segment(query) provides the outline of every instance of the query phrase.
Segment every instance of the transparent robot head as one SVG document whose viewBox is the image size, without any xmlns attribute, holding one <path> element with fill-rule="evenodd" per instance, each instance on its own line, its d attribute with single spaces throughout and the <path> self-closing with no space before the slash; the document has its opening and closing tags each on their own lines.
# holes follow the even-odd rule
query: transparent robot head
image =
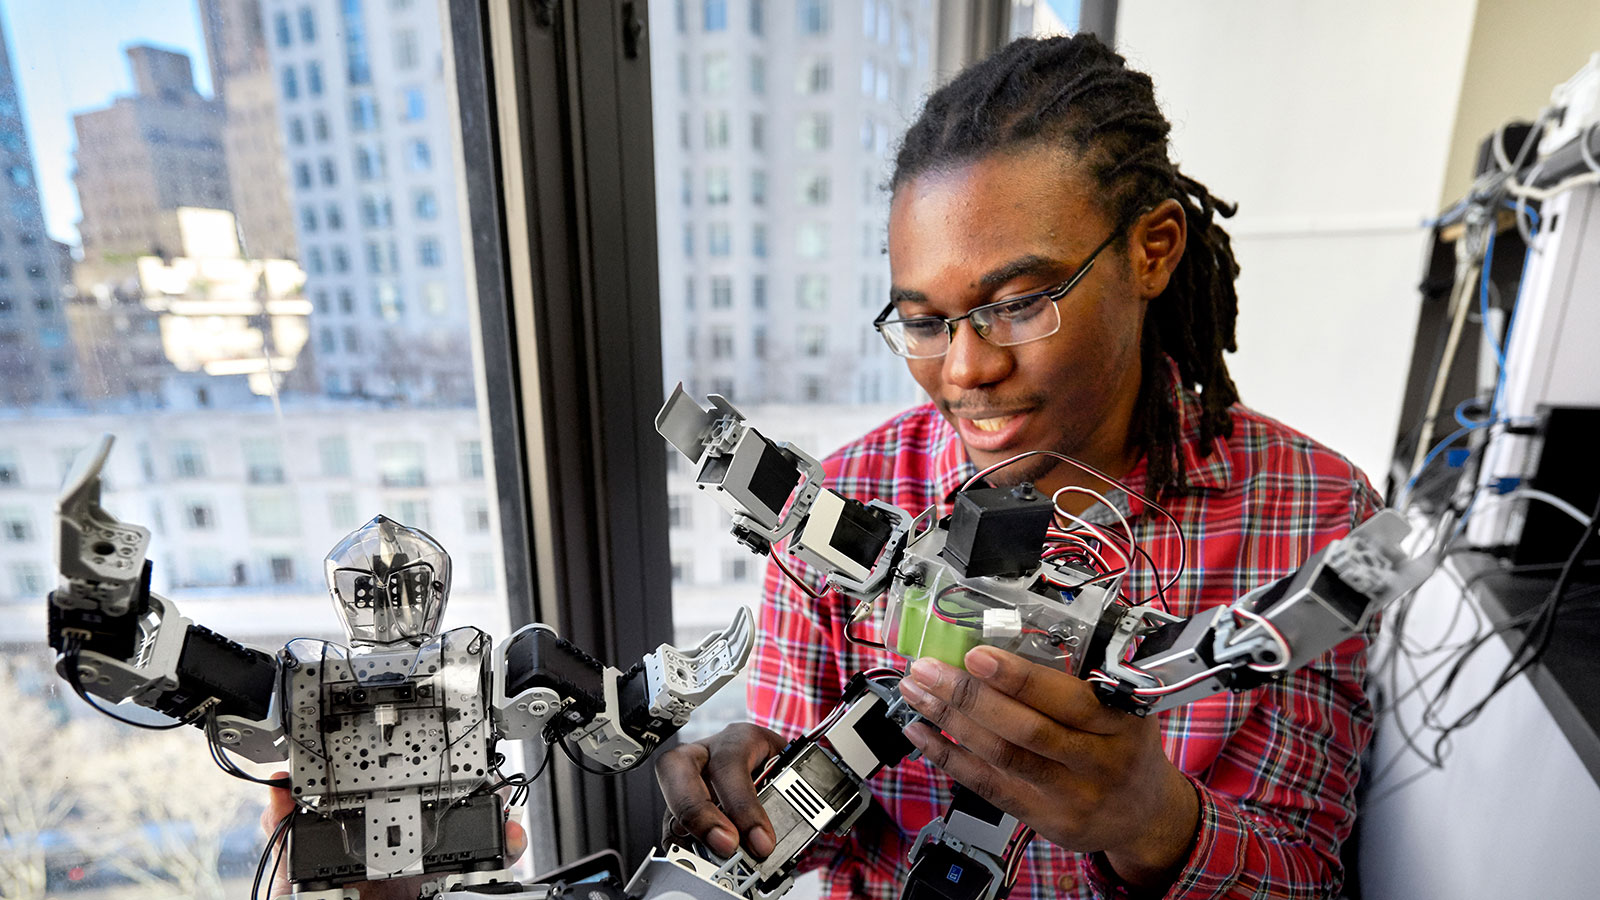
<svg viewBox="0 0 1600 900">
<path fill-rule="evenodd" d="M 437 634 L 448 597 L 450 582 L 450 558 L 441 545 L 426 533 L 379 515 L 341 540 L 326 557 L 325 571 L 330 593 L 350 641 L 355 644 L 387 644 L 409 640 L 423 640 Z"/>
</svg>

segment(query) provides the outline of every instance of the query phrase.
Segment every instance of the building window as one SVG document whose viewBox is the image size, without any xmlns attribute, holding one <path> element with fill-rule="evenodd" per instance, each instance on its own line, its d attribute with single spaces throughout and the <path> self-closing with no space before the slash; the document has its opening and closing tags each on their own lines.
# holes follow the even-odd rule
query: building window
<svg viewBox="0 0 1600 900">
<path fill-rule="evenodd" d="M 285 480 L 285 472 L 279 442 L 274 438 L 250 438 L 243 441 L 243 454 L 246 467 L 246 477 L 248 482 L 254 484 L 279 484 Z"/>
<path fill-rule="evenodd" d="M 756 309 L 765 309 L 767 304 L 767 280 L 765 275 L 755 275 L 752 282 L 751 306 Z"/>
<path fill-rule="evenodd" d="M 744 553 L 725 557 L 723 569 L 724 580 L 730 582 L 745 582 L 749 577 L 750 568 L 748 556 Z"/>
<path fill-rule="evenodd" d="M 397 68 L 404 70 L 415 68 L 418 64 L 420 57 L 419 45 L 416 31 L 409 29 L 405 29 L 395 33 L 395 59 Z"/>
<path fill-rule="evenodd" d="M 731 327 L 717 326 L 710 330 L 710 348 L 711 358 L 715 360 L 731 359 L 734 354 L 734 337 Z"/>
<path fill-rule="evenodd" d="M 298 98 L 299 92 L 297 73 L 293 66 L 286 66 L 281 75 L 283 96 L 287 100 L 294 100 Z"/>
<path fill-rule="evenodd" d="M 384 168 L 381 147 L 362 144 L 355 147 L 355 166 L 358 179 L 365 181 L 370 181 L 382 177 Z"/>
<path fill-rule="evenodd" d="M 428 502 L 424 499 L 403 499 L 395 502 L 393 506 L 395 513 L 394 519 L 404 525 L 425 530 L 431 528 Z"/>
<path fill-rule="evenodd" d="M 337 180 L 335 162 L 329 158 L 325 158 L 320 161 L 319 168 L 321 183 L 326 186 L 331 186 L 335 185 Z"/>
<path fill-rule="evenodd" d="M 297 146 L 303 146 L 305 142 L 305 130 L 303 122 L 300 118 L 294 117 L 289 120 L 288 127 L 289 136 L 291 144 Z"/>
<path fill-rule="evenodd" d="M 709 96 L 724 94 L 729 90 L 731 78 L 731 65 L 729 55 L 723 52 L 708 53 L 703 60 L 703 80 L 705 93 Z"/>
<path fill-rule="evenodd" d="M 361 133 L 376 129 L 378 113 L 376 101 L 369 95 L 360 95 L 351 99 L 351 127 L 354 132 Z"/>
<path fill-rule="evenodd" d="M 328 122 L 326 116 L 320 112 L 315 112 L 312 117 L 313 129 L 313 136 L 319 142 L 326 142 L 329 137 L 329 131 Z"/>
<path fill-rule="evenodd" d="M 692 310 L 695 308 L 696 300 L 696 282 L 694 276 L 686 276 L 684 297 L 685 299 L 685 309 Z"/>
<path fill-rule="evenodd" d="M 825 309 L 827 305 L 827 282 L 825 276 L 817 274 L 805 274 L 797 277 L 797 293 L 796 298 L 798 308 L 806 310 L 818 310 Z"/>
<path fill-rule="evenodd" d="M 468 498 L 463 502 L 465 531 L 470 534 L 479 534 L 488 532 L 490 528 L 490 510 L 487 501 L 482 498 Z"/>
<path fill-rule="evenodd" d="M 0 512 L 0 534 L 7 542 L 22 543 L 32 542 L 33 538 L 33 529 L 30 516 L 26 509 L 19 507 L 9 507 Z"/>
<path fill-rule="evenodd" d="M 321 96 L 323 92 L 323 82 L 319 63 L 311 60 L 307 65 L 306 75 L 307 79 L 307 91 L 310 96 Z"/>
<path fill-rule="evenodd" d="M 302 6 L 299 11 L 299 23 L 302 42 L 310 43 L 315 41 L 316 33 L 313 11 L 310 7 Z"/>
<path fill-rule="evenodd" d="M 729 145 L 730 137 L 729 114 L 725 109 L 706 113 L 705 120 L 705 149 L 726 149 Z"/>
<path fill-rule="evenodd" d="M 750 61 L 750 84 L 752 93 L 758 96 L 764 95 L 766 88 L 766 62 L 764 58 L 759 56 L 751 56 Z"/>
<path fill-rule="evenodd" d="M 274 15 L 274 34 L 277 46 L 282 47 L 291 46 L 292 36 L 289 17 L 286 13 L 280 12 Z"/>
<path fill-rule="evenodd" d="M 343 530 L 352 530 L 360 524 L 353 494 L 345 492 L 329 494 L 329 516 L 330 524 L 335 528 Z"/>
<path fill-rule="evenodd" d="M 830 0 L 799 0 L 797 5 L 798 27 L 801 34 L 808 35 L 824 35 L 828 33 L 831 19 L 829 5 Z"/>
<path fill-rule="evenodd" d="M 683 228 L 683 248 L 685 258 L 693 258 L 694 254 L 694 232 L 692 224 L 685 224 Z"/>
<path fill-rule="evenodd" d="M 692 524 L 692 507 L 688 496 L 677 494 L 669 494 L 668 513 L 668 522 L 669 528 L 689 528 Z"/>
<path fill-rule="evenodd" d="M 748 20 L 751 33 L 756 36 L 762 36 L 764 32 L 764 14 L 765 0 L 749 0 Z"/>
<path fill-rule="evenodd" d="M 332 478 L 340 478 L 347 477 L 352 473 L 348 443 L 344 436 L 329 436 L 318 439 L 318 448 L 322 476 Z"/>
<path fill-rule="evenodd" d="M 469 590 L 486 592 L 495 590 L 497 584 L 496 573 L 492 555 L 485 553 L 473 553 L 468 557 Z"/>
<path fill-rule="evenodd" d="M 318 220 L 316 212 L 313 207 L 307 206 L 301 208 L 301 222 L 302 230 L 309 233 L 316 231 L 318 226 Z"/>
<path fill-rule="evenodd" d="M 825 170 L 816 169 L 803 171 L 797 177 L 798 200 L 802 205 L 817 206 L 823 206 L 829 202 L 831 191 L 830 177 Z"/>
<path fill-rule="evenodd" d="M 202 447 L 195 441 L 178 441 L 173 444 L 172 451 L 173 472 L 175 478 L 200 478 L 205 476 L 206 468 Z"/>
<path fill-rule="evenodd" d="M 329 230 L 336 231 L 342 229 L 342 215 L 340 207 L 335 204 L 329 204 L 325 210 L 325 220 Z"/>
<path fill-rule="evenodd" d="M 825 330 L 817 326 L 804 326 L 799 329 L 798 336 L 799 351 L 804 357 L 817 358 L 822 357 L 825 352 Z"/>
<path fill-rule="evenodd" d="M 438 215 L 438 206 L 436 197 L 432 189 L 421 189 L 414 194 L 413 205 L 415 215 L 418 220 L 425 221 L 434 221 Z"/>
<path fill-rule="evenodd" d="M 278 584 L 293 584 L 295 581 L 293 561 L 291 557 L 277 556 L 269 557 L 269 566 L 273 583 Z"/>
<path fill-rule="evenodd" d="M 335 245 L 332 249 L 332 260 L 334 273 L 344 273 L 348 271 L 350 266 L 349 261 L 349 255 L 347 249 L 341 245 Z"/>
<path fill-rule="evenodd" d="M 437 239 L 430 237 L 420 238 L 418 244 L 418 259 L 419 265 L 425 268 L 435 268 L 442 265 L 442 252 L 440 243 Z"/>
<path fill-rule="evenodd" d="M 46 587 L 42 569 L 37 563 L 15 563 L 11 566 L 13 587 L 16 594 L 30 602 L 36 602 L 38 596 L 46 591 Z"/>
<path fill-rule="evenodd" d="M 464 480 L 481 480 L 485 474 L 482 442 L 478 440 L 462 441 L 458 449 L 460 477 Z"/>
<path fill-rule="evenodd" d="M 262 536 L 289 536 L 299 533 L 298 515 L 293 496 L 274 491 L 246 494 L 245 507 L 247 526 L 252 534 Z"/>
<path fill-rule="evenodd" d="M 12 451 L 0 451 L 0 488 L 17 487 L 21 485 L 21 475 L 19 465 Z"/>
<path fill-rule="evenodd" d="M 809 222 L 800 224 L 796 231 L 796 255 L 802 259 L 822 259 L 829 255 L 829 232 L 827 223 Z"/>
<path fill-rule="evenodd" d="M 727 222 L 716 222 L 708 224 L 707 233 L 707 253 L 713 257 L 728 257 L 731 253 L 731 231 Z"/>
<path fill-rule="evenodd" d="M 752 227 L 752 255 L 757 258 L 766 258 L 768 254 L 767 233 L 767 225 L 763 223 L 755 223 Z"/>
<path fill-rule="evenodd" d="M 408 141 L 406 155 L 408 170 L 415 172 L 427 171 L 431 169 L 432 163 L 431 149 L 426 140 L 418 138 Z"/>
<path fill-rule="evenodd" d="M 405 89 L 404 96 L 404 111 L 403 120 L 409 122 L 422 121 L 425 117 L 425 96 L 421 88 L 414 87 Z"/>
<path fill-rule="evenodd" d="M 727 26 L 727 0 L 704 0 L 703 6 L 704 12 L 704 30 L 708 32 L 724 31 Z"/>
<path fill-rule="evenodd" d="M 732 291 L 731 276 L 714 276 L 711 280 L 711 308 L 716 309 L 727 309 L 732 307 Z"/>
<path fill-rule="evenodd" d="M 765 326 L 755 326 L 752 331 L 752 352 L 756 359 L 763 360 L 767 357 L 767 332 Z"/>
<path fill-rule="evenodd" d="M 730 194 L 729 171 L 725 168 L 714 168 L 708 170 L 706 174 L 706 204 L 711 205 L 727 205 L 730 201 Z"/>
<path fill-rule="evenodd" d="M 767 188 L 767 174 L 765 170 L 758 169 L 751 172 L 751 201 L 753 205 L 764 206 L 766 202 Z"/>
<path fill-rule="evenodd" d="M 810 112 L 800 116 L 796 125 L 796 148 L 803 151 L 827 150 L 831 141 L 829 115 L 824 112 Z"/>
<path fill-rule="evenodd" d="M 751 128 L 751 145 L 753 150 L 760 151 L 765 150 L 765 116 L 760 113 L 753 113 L 750 120 Z"/>
<path fill-rule="evenodd" d="M 383 442 L 376 445 L 377 464 L 381 483 L 384 487 L 425 487 L 424 448 L 422 444 L 415 442 Z"/>
<path fill-rule="evenodd" d="M 831 89 L 831 63 L 827 56 L 817 56 L 801 60 L 796 72 L 795 92 L 804 95 L 810 95 L 826 93 Z"/>
<path fill-rule="evenodd" d="M 184 512 L 183 518 L 187 530 L 211 530 L 215 524 L 215 519 L 209 501 L 191 499 L 183 503 Z"/>
</svg>

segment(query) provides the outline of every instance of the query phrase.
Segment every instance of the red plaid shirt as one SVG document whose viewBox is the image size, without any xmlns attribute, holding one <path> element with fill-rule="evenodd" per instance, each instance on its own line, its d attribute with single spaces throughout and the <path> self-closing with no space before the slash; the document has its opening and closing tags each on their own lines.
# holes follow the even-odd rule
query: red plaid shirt
<svg viewBox="0 0 1600 900">
<path fill-rule="evenodd" d="M 1241 694 L 1216 695 L 1160 714 L 1165 752 L 1198 785 L 1201 804 L 1199 838 L 1168 897 L 1333 897 L 1343 881 L 1338 849 L 1352 828 L 1359 756 L 1372 734 L 1372 711 L 1362 687 L 1369 635 L 1343 643 L 1317 662 L 1278 683 Z M 1244 592 L 1291 572 L 1314 551 L 1348 532 L 1382 505 L 1362 473 L 1346 459 L 1283 424 L 1237 405 L 1232 410 L 1233 432 L 1201 456 L 1198 396 L 1175 388 L 1182 440 L 1179 450 L 1191 492 L 1160 498 L 1185 529 L 1190 562 L 1168 597 L 1172 611 L 1183 616 L 1231 602 Z M 849 675 L 876 665 L 905 665 L 903 659 L 844 640 L 849 604 L 831 592 L 821 603 L 810 601 L 769 564 L 748 696 L 754 721 L 790 737 L 820 720 L 837 704 Z M 935 503 L 948 515 L 953 492 L 976 471 L 957 435 L 930 404 L 896 418 L 826 459 L 827 486 L 850 498 L 887 500 L 915 514 Z M 826 839 L 806 863 L 824 868 L 824 897 L 896 898 L 908 870 L 906 854 L 919 830 L 945 808 L 951 792 L 949 779 L 921 759 L 881 772 L 871 783 L 877 801 L 845 839 Z M 1105 864 L 1035 839 L 1012 898 L 1122 896 Z M 1124 508 L 1140 544 L 1166 572 L 1177 563 L 1178 541 L 1164 518 L 1118 492 L 1112 499 Z M 1126 594 L 1144 597 L 1155 589 L 1148 567 L 1140 567 L 1128 580 Z M 1142 492 L 1146 466 L 1142 459 L 1123 481 Z M 871 624 L 857 630 L 875 638 Z"/>
</svg>

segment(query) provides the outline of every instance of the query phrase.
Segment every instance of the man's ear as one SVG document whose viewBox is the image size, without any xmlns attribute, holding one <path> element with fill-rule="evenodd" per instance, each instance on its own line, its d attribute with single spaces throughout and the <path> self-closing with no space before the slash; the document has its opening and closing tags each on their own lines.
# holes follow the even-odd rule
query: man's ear
<svg viewBox="0 0 1600 900">
<path fill-rule="evenodd" d="M 1138 217 L 1129 229 L 1129 253 L 1133 282 L 1141 299 L 1152 300 L 1165 290 L 1182 257 L 1186 245 L 1187 221 L 1182 206 L 1175 200 L 1169 198 Z"/>
</svg>

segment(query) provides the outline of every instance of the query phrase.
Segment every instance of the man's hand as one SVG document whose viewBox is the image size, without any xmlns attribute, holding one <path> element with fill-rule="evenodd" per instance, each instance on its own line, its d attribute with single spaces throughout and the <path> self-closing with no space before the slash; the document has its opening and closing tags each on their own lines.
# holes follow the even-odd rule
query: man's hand
<svg viewBox="0 0 1600 900">
<path fill-rule="evenodd" d="M 362 900 L 417 900 L 426 882 L 439 879 L 441 875 L 433 874 L 375 882 L 362 882 L 343 887 L 360 889 Z M 280 821 L 294 810 L 295 805 L 289 790 L 273 786 L 270 790 L 269 803 L 259 819 L 263 832 L 270 838 Z M 527 846 L 527 835 L 520 823 L 509 820 L 506 824 L 506 854 L 505 864 L 509 866 L 521 857 Z M 286 857 L 277 865 L 268 896 L 277 897 L 291 893 L 287 870 L 288 863 Z M 275 772 L 270 778 L 275 779 L 288 777 L 288 772 Z"/>
<path fill-rule="evenodd" d="M 732 856 L 739 847 L 741 834 L 748 849 L 758 858 L 765 858 L 775 847 L 775 833 L 757 797 L 753 779 L 769 759 L 781 750 L 786 741 L 773 731 L 746 723 L 737 723 L 702 741 L 678 746 L 658 756 L 654 769 L 670 813 L 679 828 L 724 858 Z"/>
<path fill-rule="evenodd" d="M 1103 706 L 1085 681 L 985 645 L 965 655 L 966 672 L 928 657 L 915 662 L 899 688 L 905 699 L 956 743 L 921 722 L 905 733 L 936 767 L 1031 827 L 1042 837 L 1066 849 L 1083 852 L 1103 851 L 1121 880 L 1142 888 L 1165 885 L 1185 860 L 1199 824 L 1199 799 L 1191 783 L 1164 755 L 1155 717 L 1142 718 Z"/>
</svg>

